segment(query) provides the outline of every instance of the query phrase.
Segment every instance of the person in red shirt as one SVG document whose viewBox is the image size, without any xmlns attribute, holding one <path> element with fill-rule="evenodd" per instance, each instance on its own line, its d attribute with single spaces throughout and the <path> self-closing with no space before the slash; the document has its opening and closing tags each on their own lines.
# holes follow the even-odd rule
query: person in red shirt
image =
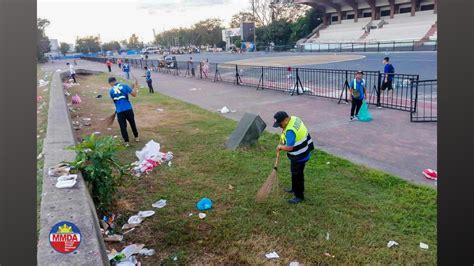
<svg viewBox="0 0 474 266">
<path fill-rule="evenodd" d="M 108 68 L 109 72 L 111 72 L 111 68 L 112 64 L 111 60 L 108 59 L 106 62 L 106 64 Z"/>
</svg>

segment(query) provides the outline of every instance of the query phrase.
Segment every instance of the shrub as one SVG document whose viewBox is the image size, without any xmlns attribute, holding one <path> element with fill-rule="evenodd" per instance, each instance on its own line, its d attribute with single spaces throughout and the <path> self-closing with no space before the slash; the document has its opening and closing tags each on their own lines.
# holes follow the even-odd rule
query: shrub
<svg viewBox="0 0 474 266">
<path fill-rule="evenodd" d="M 110 136 L 102 137 L 97 137 L 93 134 L 87 137 L 80 143 L 66 149 L 75 151 L 77 155 L 74 162 L 68 162 L 76 170 L 81 171 L 85 180 L 91 188 L 92 197 L 99 211 L 106 212 L 111 205 L 114 194 L 121 178 L 125 172 L 125 167 L 121 165 L 117 158 L 117 152 L 124 148 L 118 140 Z"/>
</svg>

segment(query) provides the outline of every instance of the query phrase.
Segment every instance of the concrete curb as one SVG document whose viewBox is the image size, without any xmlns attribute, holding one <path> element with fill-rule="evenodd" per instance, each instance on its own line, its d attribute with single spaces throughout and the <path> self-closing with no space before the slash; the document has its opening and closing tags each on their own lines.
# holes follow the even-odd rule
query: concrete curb
<svg viewBox="0 0 474 266">
<path fill-rule="evenodd" d="M 44 166 L 40 216 L 40 226 L 38 243 L 37 260 L 38 265 L 109 265 L 104 242 L 100 232 L 100 227 L 94 204 L 82 176 L 78 174 L 77 184 L 72 189 L 59 189 L 55 187 L 56 179 L 48 176 L 48 168 L 63 161 L 72 161 L 75 157 L 75 152 L 65 150 L 66 147 L 74 145 L 75 143 L 67 106 L 62 84 L 62 80 L 69 76 L 69 71 L 54 73 L 51 84 L 47 132 L 44 142 Z M 49 244 L 49 234 L 51 229 L 57 222 L 68 221 L 74 223 L 81 232 L 81 244 L 75 252 L 67 254 L 63 254 L 56 251 Z M 78 69 L 77 74 L 93 74 L 100 72 Z"/>
</svg>

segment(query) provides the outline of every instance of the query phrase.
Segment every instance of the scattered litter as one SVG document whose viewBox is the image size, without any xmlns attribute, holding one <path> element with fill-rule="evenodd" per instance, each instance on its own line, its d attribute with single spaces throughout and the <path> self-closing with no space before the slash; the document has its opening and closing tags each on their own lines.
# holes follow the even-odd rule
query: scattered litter
<svg viewBox="0 0 474 266">
<path fill-rule="evenodd" d="M 94 132 L 92 133 L 96 135 L 102 134 L 101 133 L 100 131 L 96 131 Z"/>
<path fill-rule="evenodd" d="M 437 171 L 430 169 L 426 169 L 421 173 L 428 179 L 437 181 L 438 175 L 437 176 Z"/>
<path fill-rule="evenodd" d="M 153 256 L 155 254 L 155 250 L 154 249 L 150 249 L 144 248 L 143 249 L 139 251 L 140 256 L 141 255 L 148 256 Z"/>
<path fill-rule="evenodd" d="M 135 230 L 137 228 L 131 228 L 131 229 L 123 233 L 123 235 L 124 235 L 130 232 Z"/>
<path fill-rule="evenodd" d="M 156 111 L 161 112 L 165 111 L 164 110 L 160 108 L 159 108 L 157 109 L 156 110 Z"/>
<path fill-rule="evenodd" d="M 171 167 L 172 166 L 172 162 L 170 160 L 168 163 L 168 167 Z"/>
<path fill-rule="evenodd" d="M 102 98 L 102 96 L 103 95 L 99 94 L 95 97 L 98 98 Z"/>
<path fill-rule="evenodd" d="M 274 251 L 270 253 L 268 253 L 265 255 L 267 259 L 275 259 L 279 258 L 279 255 Z"/>
<path fill-rule="evenodd" d="M 110 261 L 111 260 L 115 258 L 119 253 L 114 249 L 113 249 L 109 252 L 107 251 L 108 260 Z"/>
<path fill-rule="evenodd" d="M 198 215 L 200 219 L 204 219 L 207 215 L 204 213 L 199 213 L 199 215 Z"/>
<path fill-rule="evenodd" d="M 188 217 L 189 216 L 190 218 L 193 214 L 194 213 L 189 213 Z"/>
<path fill-rule="evenodd" d="M 231 110 L 231 113 L 233 113 L 237 112 L 237 110 Z"/>
<path fill-rule="evenodd" d="M 223 107 L 218 111 L 221 112 L 223 114 L 228 113 L 231 111 L 228 109 L 229 108 L 225 106 Z"/>
<path fill-rule="evenodd" d="M 194 91 L 201 90 L 201 88 L 191 88 L 190 91 Z"/>
<path fill-rule="evenodd" d="M 91 126 L 91 123 L 89 122 L 83 122 L 84 126 Z"/>
<path fill-rule="evenodd" d="M 162 208 L 166 206 L 167 205 L 167 201 L 164 199 L 160 199 L 160 200 L 152 204 L 152 207 L 158 208 Z"/>
<path fill-rule="evenodd" d="M 136 155 L 139 160 L 133 164 L 138 165 L 133 168 L 135 174 L 140 174 L 144 173 L 147 174 L 153 170 L 156 167 L 164 162 L 168 162 L 172 160 L 174 154 L 171 152 L 164 153 L 160 152 L 160 144 L 150 140 L 141 151 L 136 151 Z"/>
<path fill-rule="evenodd" d="M 197 209 L 201 211 L 203 211 L 208 210 L 212 208 L 212 201 L 208 198 L 202 198 L 196 205 Z"/>
<path fill-rule="evenodd" d="M 61 72 L 62 70 L 61 69 L 57 69 L 56 72 Z"/>
<path fill-rule="evenodd" d="M 43 87 L 48 85 L 49 82 L 42 79 L 40 79 L 39 82 L 39 87 Z"/>
<path fill-rule="evenodd" d="M 50 167 L 48 170 L 48 175 L 52 177 L 58 177 L 69 174 L 70 168 L 67 164 L 58 164 L 58 165 Z"/>
<path fill-rule="evenodd" d="M 111 128 L 107 128 L 107 130 L 111 131 L 113 129 Z"/>
<path fill-rule="evenodd" d="M 288 265 L 291 266 L 299 266 L 300 265 L 299 262 L 295 261 L 292 262 Z"/>
<path fill-rule="evenodd" d="M 125 224 L 122 226 L 122 230 L 126 230 L 137 227 L 141 224 Z"/>
<path fill-rule="evenodd" d="M 40 138 L 40 135 L 37 135 L 37 138 Z"/>
<path fill-rule="evenodd" d="M 143 218 L 137 215 L 135 215 L 131 216 L 128 220 L 128 224 L 140 224 L 143 220 Z"/>
<path fill-rule="evenodd" d="M 107 230 L 109 227 L 109 226 L 104 220 L 100 220 L 100 223 L 103 230 Z"/>
<path fill-rule="evenodd" d="M 429 246 L 427 244 L 420 242 L 419 247 L 423 249 L 427 249 L 425 250 L 429 249 Z"/>
<path fill-rule="evenodd" d="M 173 259 L 173 261 L 177 261 L 178 260 L 177 256 L 174 256 Z"/>
<path fill-rule="evenodd" d="M 77 182 L 77 180 L 73 179 L 74 180 L 70 180 L 58 181 L 55 186 L 58 188 L 72 188 Z"/>
<path fill-rule="evenodd" d="M 306 92 L 310 92 L 311 90 L 310 88 L 306 87 L 300 88 L 302 87 L 298 87 L 297 91 L 298 91 L 299 94 L 302 94 Z M 296 94 L 296 90 L 294 86 L 290 86 L 287 90 L 290 94 L 295 92 Z"/>
<path fill-rule="evenodd" d="M 37 102 L 39 102 L 43 100 L 43 97 L 41 96 L 37 96 Z"/>
<path fill-rule="evenodd" d="M 335 258 L 335 255 L 331 255 L 330 253 L 326 252 L 323 254 L 328 257 Z"/>
<path fill-rule="evenodd" d="M 46 88 L 41 91 L 46 92 L 50 89 Z"/>
<path fill-rule="evenodd" d="M 326 162 L 327 165 L 331 165 L 330 164 L 329 160 L 328 162 Z"/>
<path fill-rule="evenodd" d="M 138 215 L 141 218 L 147 218 L 153 216 L 155 213 L 156 212 L 151 210 L 149 211 L 142 211 L 138 212 L 137 216 Z"/>
<path fill-rule="evenodd" d="M 387 244 L 387 248 L 391 248 L 392 246 L 396 246 L 400 245 L 396 242 L 392 240 L 390 240 Z"/>
<path fill-rule="evenodd" d="M 81 103 L 81 99 L 79 95 L 77 94 L 73 96 L 72 95 L 71 101 L 72 99 L 72 104 L 79 104 Z"/>
<path fill-rule="evenodd" d="M 133 256 L 131 255 L 137 254 L 139 253 L 142 248 L 143 250 L 144 244 L 136 245 L 138 244 L 131 244 L 133 245 L 126 246 L 120 253 L 124 255 L 125 255 L 125 260 L 126 260 Z"/>
<path fill-rule="evenodd" d="M 58 177 L 57 180 L 58 182 L 62 182 L 72 180 L 77 180 L 77 174 L 72 174 L 70 175 L 66 175 Z"/>
<path fill-rule="evenodd" d="M 108 236 L 104 238 L 104 241 L 109 242 L 121 242 L 123 239 L 123 235 L 119 235 L 115 234 L 114 235 Z"/>
<path fill-rule="evenodd" d="M 326 240 L 329 241 L 330 237 L 330 235 L 328 231 L 326 234 Z"/>
<path fill-rule="evenodd" d="M 91 118 L 90 118 L 84 117 L 86 118 L 80 118 L 84 121 L 91 121 Z"/>
<path fill-rule="evenodd" d="M 43 157 L 43 153 L 41 153 L 37 156 L 37 160 L 39 160 Z"/>
<path fill-rule="evenodd" d="M 228 187 L 229 190 L 233 190 L 235 188 L 233 186 L 229 184 Z"/>
</svg>

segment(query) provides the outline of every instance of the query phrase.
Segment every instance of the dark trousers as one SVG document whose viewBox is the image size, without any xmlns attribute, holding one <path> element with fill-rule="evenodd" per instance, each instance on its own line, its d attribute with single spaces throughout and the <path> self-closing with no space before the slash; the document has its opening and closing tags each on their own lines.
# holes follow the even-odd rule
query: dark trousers
<svg viewBox="0 0 474 266">
<path fill-rule="evenodd" d="M 149 90 L 150 93 L 154 93 L 154 90 L 152 84 L 152 80 L 151 79 L 146 81 L 148 86 Z"/>
<path fill-rule="evenodd" d="M 111 66 L 107 66 L 109 71 L 110 73 L 111 71 Z"/>
<path fill-rule="evenodd" d="M 291 171 L 292 189 L 296 198 L 304 199 L 304 170 L 306 162 L 301 162 L 291 161 Z"/>
<path fill-rule="evenodd" d="M 76 74 L 71 74 L 71 78 L 73 79 L 74 83 L 77 83 L 76 79 L 75 75 L 76 77 Z"/>
<path fill-rule="evenodd" d="M 133 134 L 135 138 L 138 137 L 138 133 L 134 117 L 134 115 L 133 108 L 129 110 L 117 113 L 117 119 L 120 127 L 121 133 L 122 136 L 125 142 L 129 142 L 129 138 L 127 130 L 127 121 L 129 122 L 132 129 Z"/>
<path fill-rule="evenodd" d="M 122 68 L 122 64 L 120 62 L 118 65 L 120 69 Z"/>
<path fill-rule="evenodd" d="M 358 115 L 360 109 L 362 105 L 363 101 L 362 99 L 354 99 L 353 97 L 352 101 L 351 112 L 351 117 L 353 117 L 355 112 L 355 115 Z"/>
<path fill-rule="evenodd" d="M 393 90 L 393 85 L 391 80 L 386 81 L 388 82 L 383 82 L 381 88 L 381 90 L 386 90 L 388 87 L 388 90 Z"/>
</svg>

